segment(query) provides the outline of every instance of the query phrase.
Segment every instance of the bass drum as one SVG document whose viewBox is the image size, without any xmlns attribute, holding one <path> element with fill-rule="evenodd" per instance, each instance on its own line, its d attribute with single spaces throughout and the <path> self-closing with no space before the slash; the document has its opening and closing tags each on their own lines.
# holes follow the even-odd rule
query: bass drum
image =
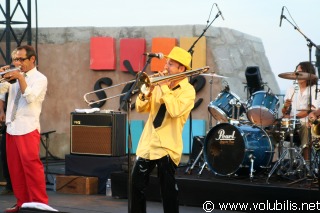
<svg viewBox="0 0 320 213">
<path fill-rule="evenodd" d="M 254 161 L 253 168 L 255 172 L 257 172 L 269 166 L 272 160 L 274 151 L 273 146 L 269 137 L 264 130 L 258 127 L 254 127 L 247 125 L 232 125 L 228 123 L 221 123 L 212 128 L 208 133 L 205 139 L 204 146 L 204 157 L 211 171 L 216 175 L 227 176 L 234 174 L 240 175 L 244 173 L 249 174 L 251 163 L 250 158 L 253 157 Z"/>
</svg>

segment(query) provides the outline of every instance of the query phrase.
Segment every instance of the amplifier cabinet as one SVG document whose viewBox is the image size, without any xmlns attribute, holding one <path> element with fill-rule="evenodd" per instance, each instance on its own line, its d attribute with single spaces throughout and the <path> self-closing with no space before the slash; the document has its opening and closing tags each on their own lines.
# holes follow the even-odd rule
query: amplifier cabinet
<svg viewBox="0 0 320 213">
<path fill-rule="evenodd" d="M 126 155 L 126 114 L 118 113 L 93 113 L 89 114 L 77 113 L 71 112 L 71 129 L 70 127 L 71 134 L 70 140 L 71 140 L 70 146 L 70 150 L 71 154 L 95 155 L 116 156 L 121 156 Z"/>
</svg>

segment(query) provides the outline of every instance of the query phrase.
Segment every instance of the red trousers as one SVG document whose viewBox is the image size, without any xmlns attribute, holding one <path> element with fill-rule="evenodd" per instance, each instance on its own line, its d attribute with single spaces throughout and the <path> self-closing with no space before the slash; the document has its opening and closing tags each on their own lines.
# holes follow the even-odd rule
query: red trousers
<svg viewBox="0 0 320 213">
<path fill-rule="evenodd" d="M 40 135 L 37 129 L 34 131 L 24 135 L 14 135 L 6 134 L 7 145 L 6 149 L 7 153 L 7 158 L 10 176 L 11 178 L 14 194 L 17 200 L 17 205 L 20 207 L 23 203 L 30 202 L 38 202 L 48 204 L 48 197 L 46 191 L 46 185 L 43 165 L 41 161 L 39 156 L 40 146 Z"/>
</svg>

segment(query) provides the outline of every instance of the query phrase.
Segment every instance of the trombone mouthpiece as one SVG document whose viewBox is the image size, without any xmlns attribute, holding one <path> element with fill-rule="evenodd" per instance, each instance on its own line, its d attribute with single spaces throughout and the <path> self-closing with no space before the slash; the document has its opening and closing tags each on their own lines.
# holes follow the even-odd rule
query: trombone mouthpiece
<svg viewBox="0 0 320 213">
<path fill-rule="evenodd" d="M 168 73 L 168 70 L 164 70 L 161 72 L 165 75 L 169 74 Z"/>
</svg>

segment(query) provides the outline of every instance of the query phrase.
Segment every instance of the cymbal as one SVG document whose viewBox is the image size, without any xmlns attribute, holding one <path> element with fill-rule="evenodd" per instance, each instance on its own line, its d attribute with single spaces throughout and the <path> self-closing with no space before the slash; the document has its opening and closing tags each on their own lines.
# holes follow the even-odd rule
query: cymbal
<svg viewBox="0 0 320 213">
<path fill-rule="evenodd" d="M 212 73 L 208 74 L 201 74 L 199 75 L 208 76 L 221 78 L 228 78 L 228 77 L 215 74 L 216 73 Z"/>
<path fill-rule="evenodd" d="M 287 73 L 282 73 L 278 75 L 281 78 L 293 80 L 306 80 L 310 79 L 312 80 L 317 78 L 317 76 L 313 74 L 311 74 L 304 72 L 285 72 Z"/>
</svg>

